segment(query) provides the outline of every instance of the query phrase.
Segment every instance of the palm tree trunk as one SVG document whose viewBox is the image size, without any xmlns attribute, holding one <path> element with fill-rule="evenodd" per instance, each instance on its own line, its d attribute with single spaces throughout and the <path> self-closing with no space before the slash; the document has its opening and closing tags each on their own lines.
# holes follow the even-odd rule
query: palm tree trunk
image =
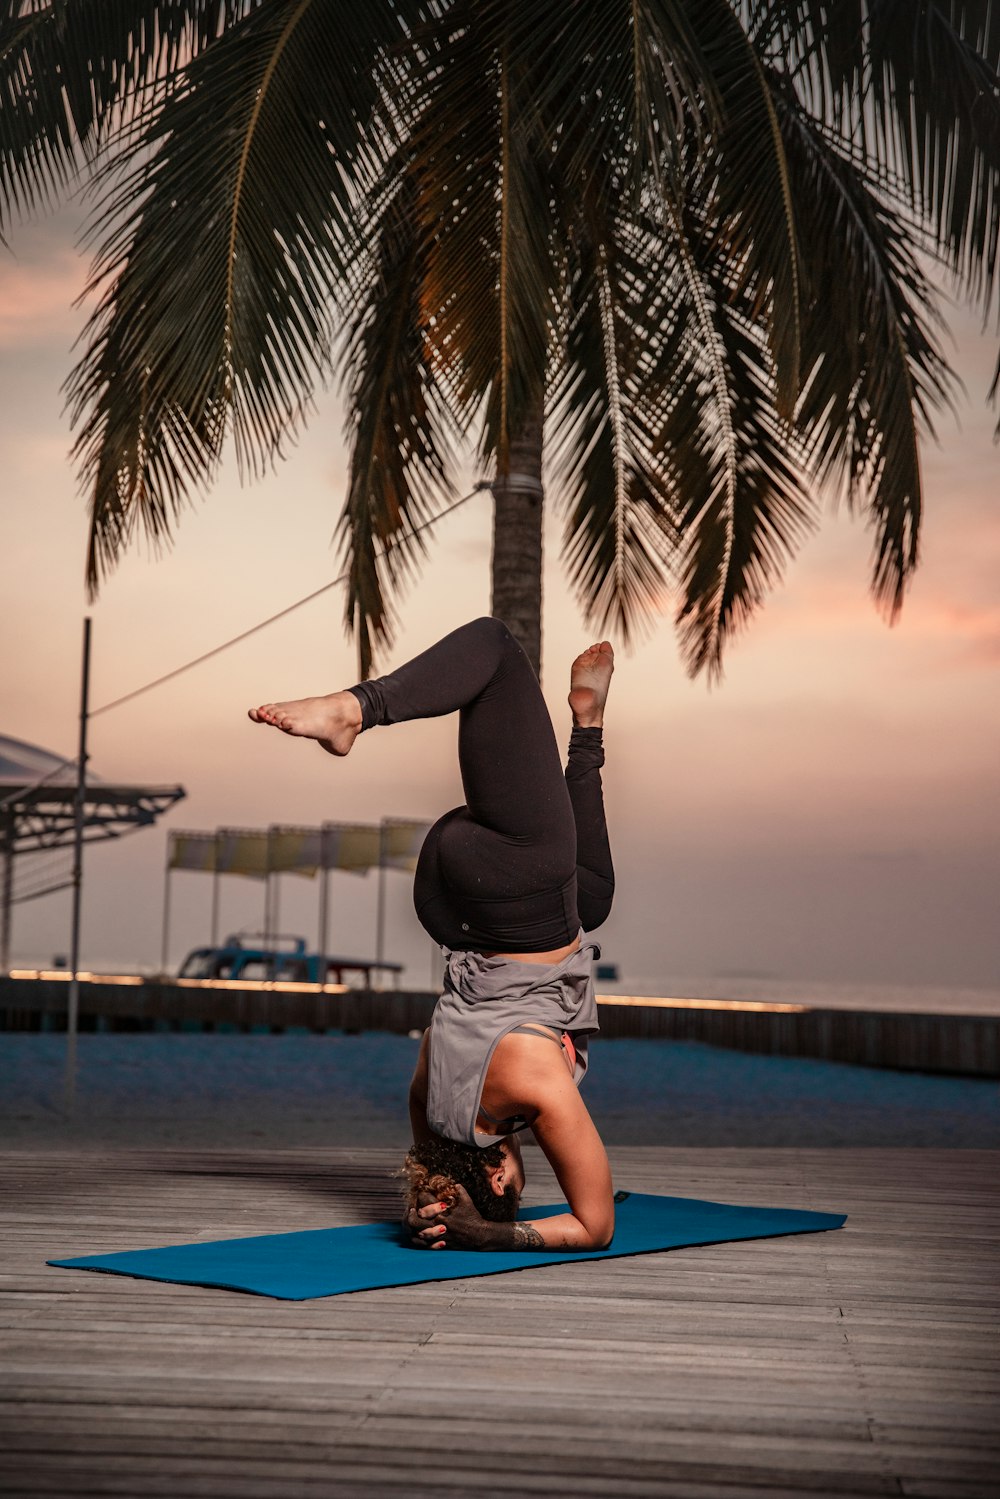
<svg viewBox="0 0 1000 1499">
<path fill-rule="evenodd" d="M 540 677 L 541 645 L 543 491 L 541 481 L 543 433 L 543 409 L 541 399 L 509 443 L 509 476 L 497 478 L 492 487 L 495 504 L 492 562 L 492 616 L 502 619 L 521 644 Z"/>
</svg>

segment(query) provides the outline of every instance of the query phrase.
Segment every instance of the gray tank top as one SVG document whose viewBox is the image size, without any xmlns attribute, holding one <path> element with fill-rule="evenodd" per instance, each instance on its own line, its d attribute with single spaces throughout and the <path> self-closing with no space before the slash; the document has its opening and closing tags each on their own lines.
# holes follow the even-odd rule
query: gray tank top
<svg viewBox="0 0 1000 1499">
<path fill-rule="evenodd" d="M 578 949 L 557 965 L 534 964 L 472 952 L 443 950 L 446 958 L 444 991 L 435 1008 L 430 1027 L 428 1069 L 427 1120 L 431 1129 L 441 1136 L 484 1148 L 506 1136 L 477 1134 L 475 1126 L 481 1109 L 481 1097 L 491 1057 L 500 1039 L 531 1021 L 571 1034 L 576 1050 L 575 1081 L 578 1085 L 587 1071 L 587 1037 L 599 1031 L 591 967 L 601 948 L 586 938 Z"/>
</svg>

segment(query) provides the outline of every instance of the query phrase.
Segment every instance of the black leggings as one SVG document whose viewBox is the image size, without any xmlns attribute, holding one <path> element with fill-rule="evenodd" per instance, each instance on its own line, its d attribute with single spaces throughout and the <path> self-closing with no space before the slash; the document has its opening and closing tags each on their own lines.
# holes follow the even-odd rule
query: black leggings
<svg viewBox="0 0 1000 1499">
<path fill-rule="evenodd" d="M 456 951 L 545 952 L 572 943 L 582 925 L 588 932 L 608 918 L 613 897 L 614 877 L 604 812 L 600 769 L 604 760 L 601 729 L 573 729 L 565 776 L 548 712 L 536 676 L 520 645 L 502 622 L 486 616 L 461 627 L 393 673 L 352 688 L 362 705 L 363 729 L 460 711 L 459 760 L 467 805 L 449 811 L 430 829 L 421 850 L 414 882 L 414 902 L 419 920 L 434 940 Z"/>
</svg>

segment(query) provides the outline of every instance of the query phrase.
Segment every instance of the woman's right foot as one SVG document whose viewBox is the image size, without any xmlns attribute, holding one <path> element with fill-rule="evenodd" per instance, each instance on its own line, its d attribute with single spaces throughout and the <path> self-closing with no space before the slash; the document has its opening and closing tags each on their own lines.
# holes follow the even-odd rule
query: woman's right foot
<svg viewBox="0 0 1000 1499">
<path fill-rule="evenodd" d="M 342 757 L 348 754 L 362 726 L 362 710 L 358 698 L 350 691 L 339 691 L 328 695 L 267 704 L 248 710 L 248 715 L 252 721 L 273 726 L 290 735 L 315 739 L 329 753 Z"/>
<path fill-rule="evenodd" d="M 574 727 L 603 727 L 603 713 L 614 668 L 614 651 L 609 641 L 603 641 L 593 645 L 576 658 L 571 669 L 571 688 L 568 699 L 573 715 Z"/>
</svg>

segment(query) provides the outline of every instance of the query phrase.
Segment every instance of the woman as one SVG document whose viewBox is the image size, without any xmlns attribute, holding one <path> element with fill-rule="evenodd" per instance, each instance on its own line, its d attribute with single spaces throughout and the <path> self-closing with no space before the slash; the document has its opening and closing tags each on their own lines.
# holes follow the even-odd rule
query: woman
<svg viewBox="0 0 1000 1499">
<path fill-rule="evenodd" d="M 603 710 L 613 668 L 613 651 L 606 641 L 588 648 L 573 664 L 569 698 L 574 724 L 565 776 L 539 683 L 521 647 L 500 621 L 485 617 L 462 627 L 390 675 L 326 696 L 260 706 L 248 716 L 292 735 L 314 738 L 333 755 L 346 756 L 359 733 L 372 727 L 459 711 L 459 759 L 467 804 L 446 814 L 431 829 L 421 850 L 413 888 L 420 923 L 447 952 L 445 988 L 422 1046 L 409 1097 L 414 1142 L 405 1169 L 411 1185 L 406 1223 L 415 1248 L 598 1249 L 609 1244 L 614 1228 L 613 1193 L 606 1153 L 577 1089 L 587 1065 L 587 1037 L 598 1029 L 590 966 L 597 949 L 582 934 L 607 919 L 614 885 L 601 788 Z M 525 1178 L 517 1133 L 530 1126 L 566 1196 L 569 1212 L 531 1222 L 514 1222 Z"/>
</svg>

